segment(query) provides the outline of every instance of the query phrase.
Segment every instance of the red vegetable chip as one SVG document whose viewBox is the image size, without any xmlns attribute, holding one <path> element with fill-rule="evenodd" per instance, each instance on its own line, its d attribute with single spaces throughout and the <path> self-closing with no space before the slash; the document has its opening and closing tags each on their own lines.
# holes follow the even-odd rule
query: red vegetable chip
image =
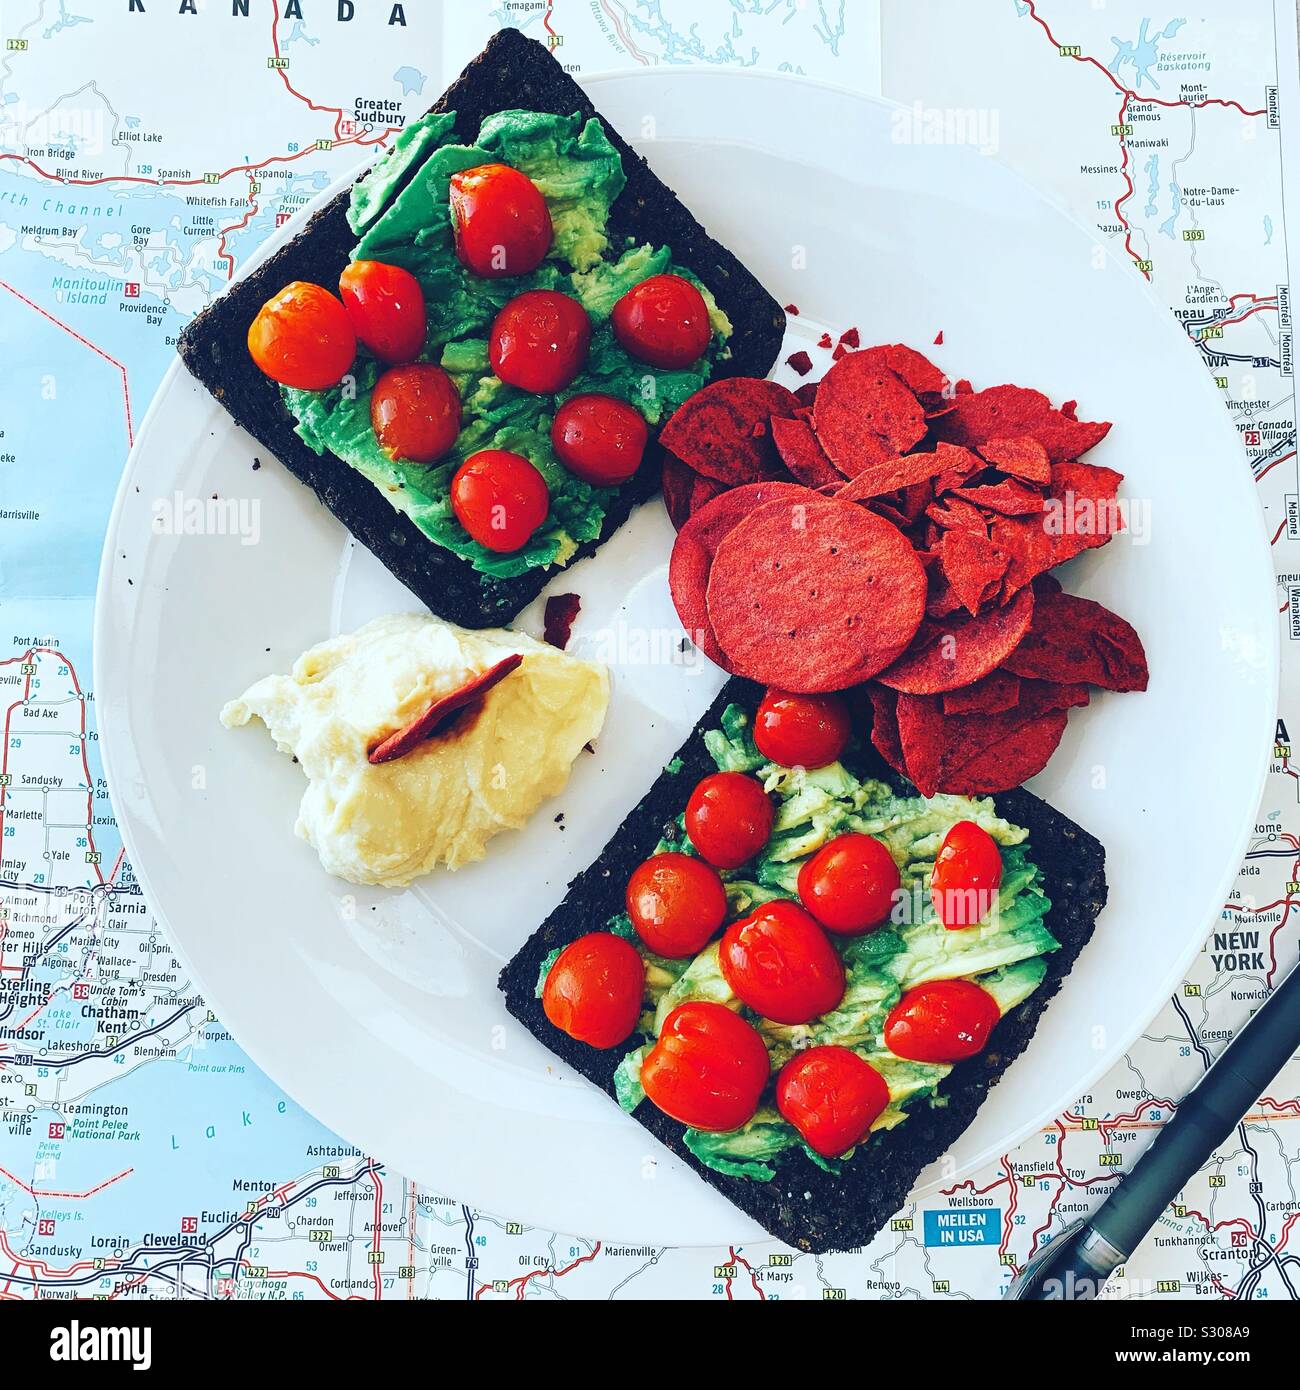
<svg viewBox="0 0 1300 1390">
<path fill-rule="evenodd" d="M 815 382 L 801 384 L 795 391 L 794 395 L 801 408 L 811 409 L 814 403 L 820 382 Z"/>
<path fill-rule="evenodd" d="M 972 503 L 954 494 L 949 495 L 927 507 L 925 514 L 943 530 L 966 530 L 987 538 L 989 532 L 989 523 L 984 513 Z"/>
<path fill-rule="evenodd" d="M 1023 639 L 1031 624 L 1034 604 L 1034 591 L 1027 587 L 1003 607 L 990 609 L 974 617 L 964 614 L 942 622 L 928 620 L 909 649 L 894 665 L 881 671 L 878 678 L 883 684 L 907 694 L 936 694 L 967 686 L 1001 665 Z"/>
<path fill-rule="evenodd" d="M 567 593 L 548 597 L 544 612 L 544 641 L 562 651 L 566 648 L 571 635 L 573 625 L 581 608 L 580 595 Z"/>
<path fill-rule="evenodd" d="M 966 795 L 983 795 L 1004 791 L 1036 775 L 1046 765 L 1065 731 L 1069 706 L 1087 703 L 1087 692 L 1081 687 L 1063 687 L 1037 682 L 1023 682 L 1018 705 L 1000 713 L 944 714 L 940 697 L 900 695 L 896 708 L 899 738 L 908 773 L 924 796 L 942 792 Z"/>
<path fill-rule="evenodd" d="M 520 653 L 512 653 L 469 680 L 458 689 L 434 699 L 423 712 L 396 731 L 373 744 L 368 751 L 368 761 L 373 765 L 380 765 L 404 757 L 445 729 L 460 712 L 480 700 L 495 686 L 516 670 L 524 661 Z"/>
<path fill-rule="evenodd" d="M 907 538 L 894 526 L 858 505 L 809 492 L 797 499 L 783 497 L 756 509 L 721 541 L 714 559 L 707 592 L 708 615 L 721 648 L 739 674 L 796 693 L 816 693 L 846 689 L 865 680 L 895 660 L 910 644 L 924 615 L 926 575 Z"/>
<path fill-rule="evenodd" d="M 1058 682 L 1083 683 L 1117 691 L 1144 691 L 1148 685 L 1148 667 L 1141 639 L 1131 624 L 1096 602 L 1067 594 L 1040 591 L 1037 595 L 1033 620 L 1027 635 L 1005 663 L 1006 670 L 1020 676 Z"/>
<path fill-rule="evenodd" d="M 957 600 L 973 616 L 996 597 L 1011 562 L 1011 556 L 1000 550 L 985 536 L 971 530 L 953 529 L 944 533 L 938 548 L 939 559 L 942 572 Z"/>
<path fill-rule="evenodd" d="M 822 380 L 814 406 L 814 426 L 824 449 L 844 476 L 854 478 L 868 468 L 898 457 L 919 442 L 926 433 L 924 411 L 913 393 L 893 371 L 872 363 L 868 352 L 850 354 L 832 366 Z"/>
<path fill-rule="evenodd" d="M 822 448 L 812 428 L 804 419 L 773 417 L 771 424 L 773 442 L 782 461 L 796 479 L 809 487 L 818 488 L 828 484 L 842 485 L 843 479 Z"/>
<path fill-rule="evenodd" d="M 871 702 L 873 713 L 871 740 L 878 753 L 894 770 L 904 776 L 908 776 L 899 735 L 896 710 L 898 698 L 897 693 L 885 687 L 873 683 L 866 687 Z"/>
<path fill-rule="evenodd" d="M 940 495 L 965 485 L 973 476 L 987 469 L 986 461 L 968 449 L 942 441 L 937 444 L 935 451 L 936 470 L 934 480 L 934 491 Z"/>
<path fill-rule="evenodd" d="M 1011 479 L 999 483 L 961 487 L 954 490 L 953 495 L 969 502 L 985 511 L 1014 516 L 1023 515 L 1039 515 L 1043 509 L 1043 497 L 1041 491 Z"/>
<path fill-rule="evenodd" d="M 1081 422 L 1054 409 L 1046 396 L 1035 390 L 1008 384 L 956 396 L 949 409 L 934 417 L 932 423 L 938 438 L 975 448 L 990 440 L 1024 436 L 1032 437 L 1043 446 L 1052 462 L 1076 459 L 1103 439 L 1110 429 L 1109 422 L 1091 423 Z"/>
<path fill-rule="evenodd" d="M 770 435 L 769 422 L 774 415 L 792 417 L 799 406 L 792 392 L 776 383 L 762 379 L 736 377 L 711 382 L 688 399 L 667 422 L 659 435 L 662 446 L 700 474 L 732 487 L 779 476 L 781 470 Z"/>
<path fill-rule="evenodd" d="M 668 579 L 671 597 L 684 628 L 691 640 L 713 661 L 727 670 L 731 669 L 718 644 L 709 621 L 706 597 L 710 571 L 717 548 L 724 537 L 755 508 L 778 497 L 789 496 L 807 497 L 807 489 L 797 484 L 780 482 L 765 482 L 745 485 L 725 492 L 698 509 L 681 528 L 671 554 Z"/>
<path fill-rule="evenodd" d="M 878 345 L 862 350 L 859 355 L 874 367 L 886 369 L 896 374 L 913 394 L 932 404 L 944 398 L 951 390 L 949 378 L 923 354 L 903 344 Z"/>
<path fill-rule="evenodd" d="M 863 501 L 931 481 L 935 472 L 935 455 L 931 453 L 914 453 L 886 461 L 869 467 L 845 484 L 837 495 L 852 501 Z M 927 489 L 926 496 L 931 495 L 931 490 Z"/>
<path fill-rule="evenodd" d="M 799 376 L 806 376 L 812 369 L 813 364 L 811 358 L 805 350 L 799 350 L 787 357 L 786 362 Z"/>
<path fill-rule="evenodd" d="M 662 487 L 665 506 L 674 527 L 679 531 L 694 511 L 725 490 L 723 484 L 704 478 L 672 454 L 664 450 L 662 465 Z"/>
<path fill-rule="evenodd" d="M 942 712 L 946 715 L 981 713 L 985 714 L 1002 713 L 1015 707 L 1019 703 L 1021 684 L 1019 677 L 1004 669 L 997 669 L 971 685 L 942 694 L 941 701 Z"/>
<path fill-rule="evenodd" d="M 1051 465 L 1046 449 L 1034 438 L 1027 436 L 1016 438 L 1001 438 L 984 441 L 979 447 L 980 456 L 1003 472 L 1031 483 L 1049 484 L 1051 480 Z"/>
<path fill-rule="evenodd" d="M 1003 592 L 1009 594 L 1087 549 L 1100 547 L 1125 526 L 1116 493 L 1123 476 L 1111 469 L 1073 462 L 1052 465 L 1052 483 L 1041 517 L 993 517 L 989 533 L 995 545 L 1013 555 Z"/>
</svg>

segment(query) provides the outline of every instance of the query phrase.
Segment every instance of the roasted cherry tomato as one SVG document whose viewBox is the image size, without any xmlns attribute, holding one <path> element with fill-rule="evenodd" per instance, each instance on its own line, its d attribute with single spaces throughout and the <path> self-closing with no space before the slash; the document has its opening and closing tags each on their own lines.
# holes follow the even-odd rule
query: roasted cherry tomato
<svg viewBox="0 0 1300 1390">
<path fill-rule="evenodd" d="M 532 290 L 515 297 L 500 310 L 492 326 L 489 342 L 489 357 L 494 373 L 505 383 L 533 393 L 553 393 L 571 384 L 585 362 L 591 335 L 590 319 L 581 304 L 569 295 L 549 290 Z"/>
<path fill-rule="evenodd" d="M 900 882 L 900 873 L 890 852 L 880 840 L 866 834 L 846 833 L 828 842 L 801 866 L 797 881 L 799 898 L 811 915 L 827 930 L 838 934 L 859 935 L 879 927 L 889 918 Z"/>
<path fill-rule="evenodd" d="M 339 289 L 357 338 L 381 360 L 390 363 L 410 362 L 419 355 L 425 341 L 426 317 L 423 293 L 417 277 L 401 267 L 371 260 L 358 260 L 349 263 L 340 276 Z"/>
<path fill-rule="evenodd" d="M 759 706 L 753 728 L 755 744 L 764 757 L 785 767 L 819 768 L 836 761 L 842 754 L 849 740 L 852 727 L 847 702 L 835 695 L 793 695 L 774 689 L 768 689 Z"/>
<path fill-rule="evenodd" d="M 931 896 L 937 913 L 947 929 L 958 929 L 977 925 L 992 910 L 1002 879 L 1002 860 L 998 845 L 986 831 L 972 821 L 962 821 L 955 824 L 946 835 L 935 862 L 931 880 Z"/>
<path fill-rule="evenodd" d="M 906 993 L 887 1017 L 884 1033 L 885 1043 L 891 1052 L 904 1059 L 932 1063 L 953 1063 L 970 1057 L 982 1051 L 1000 1017 L 999 1005 L 989 993 L 971 981 L 955 979 L 934 981 L 920 985 Z"/>
<path fill-rule="evenodd" d="M 766 1049 L 757 1029 L 721 1004 L 694 1000 L 678 1006 L 666 1017 L 658 1039 L 641 1066 L 641 1083 L 648 1098 L 660 1109 L 679 1122 L 700 1130 L 722 1132 L 740 1128 L 754 1115 L 771 1070 Z"/>
<path fill-rule="evenodd" d="M 771 802 L 761 785 L 753 778 L 742 773 L 720 772 L 703 778 L 691 794 L 685 813 L 685 828 L 692 844 L 708 862 L 721 869 L 736 868 L 750 860 L 767 842 L 771 833 L 774 815 Z"/>
<path fill-rule="evenodd" d="M 575 1039 L 603 1050 L 624 1042 L 637 1025 L 641 1012 L 645 971 L 641 955 L 628 940 L 602 930 L 582 936 L 563 949 L 547 974 L 542 993 L 543 1010 L 551 1023 Z"/>
<path fill-rule="evenodd" d="M 617 340 L 632 357 L 667 370 L 683 368 L 698 360 L 708 347 L 713 333 L 708 307 L 698 288 L 678 275 L 663 274 L 645 280 L 626 293 L 616 304 L 612 313 L 612 325 Z"/>
<path fill-rule="evenodd" d="M 536 268 L 548 254 L 553 234 L 552 222 L 544 197 L 533 182 L 520 171 L 504 164 L 488 164 L 452 174 L 449 194 L 458 259 L 471 271 L 488 279 L 527 274 Z"/>
<path fill-rule="evenodd" d="M 301 281 L 291 282 L 262 306 L 249 328 L 247 338 L 248 351 L 261 371 L 280 384 L 298 389 L 321 390 L 336 385 L 352 366 L 356 355 L 356 335 L 347 312 L 340 300 L 319 285 Z"/>
<path fill-rule="evenodd" d="M 627 401 L 605 394 L 592 393 L 575 396 L 560 406 L 553 421 L 551 439 L 557 456 L 570 472 L 593 485 L 604 487 L 619 485 L 633 476 L 641 463 L 648 437 L 647 423 L 639 411 Z"/>
<path fill-rule="evenodd" d="M 672 958 L 684 958 L 697 954 L 721 926 L 726 913 L 726 896 L 717 871 L 701 860 L 678 852 L 666 852 L 649 857 L 631 874 L 626 891 L 626 907 L 633 926 L 646 945 L 657 954 Z"/>
<path fill-rule="evenodd" d="M 803 908 L 784 898 L 765 904 L 727 928 L 720 947 L 720 969 L 734 993 L 758 1014 L 777 1023 L 792 1025 L 805 1023 L 836 1008 L 845 992 L 844 966 L 825 932 Z"/>
<path fill-rule="evenodd" d="M 433 363 L 411 363 L 391 368 L 382 374 L 376 383 L 371 396 L 371 421 L 380 445 L 390 457 L 425 464 L 432 462 L 446 454 L 456 442 L 461 424 L 460 395 L 448 374 Z"/>
<path fill-rule="evenodd" d="M 540 472 L 523 455 L 503 450 L 483 450 L 468 457 L 453 477 L 450 494 L 454 514 L 473 539 L 494 552 L 509 553 L 521 549 L 546 519 L 549 508 L 549 490 Z"/>
<path fill-rule="evenodd" d="M 810 1147 L 825 1158 L 837 1158 L 860 1143 L 890 1101 L 888 1086 L 880 1073 L 851 1049 L 836 1045 L 816 1046 L 793 1057 L 782 1069 L 777 1079 L 776 1094 L 778 1112 L 797 1129 Z"/>
</svg>

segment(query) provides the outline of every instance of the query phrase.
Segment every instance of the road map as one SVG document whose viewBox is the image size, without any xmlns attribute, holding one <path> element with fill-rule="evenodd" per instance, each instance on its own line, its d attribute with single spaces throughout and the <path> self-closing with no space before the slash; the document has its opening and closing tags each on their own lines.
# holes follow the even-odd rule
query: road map
<svg viewBox="0 0 1300 1390">
<path fill-rule="evenodd" d="M 1046 1235 L 1095 1206 L 1296 956 L 1300 875 L 1300 776 L 1291 747 L 1300 734 L 1300 488 L 1282 141 L 1298 170 L 1295 14 L 1283 0 L 1176 0 L 1164 11 L 1126 0 L 554 0 L 531 3 L 455 0 L 5 0 L 0 22 L 0 710 L 0 1298 L 217 1299 L 977 1298 L 997 1296 Z M 420 1186 L 328 1133 L 252 1065 L 201 997 L 146 907 L 122 848 L 98 757 L 89 634 L 100 547 L 115 489 L 140 418 L 173 356 L 178 333 L 292 212 L 401 130 L 503 23 L 548 41 L 572 72 L 687 63 L 779 69 L 886 96 L 977 137 L 1110 241 L 1169 307 L 1219 386 L 1259 488 L 1276 557 L 1284 684 L 1266 793 L 1238 884 L 1188 978 L 1114 1072 L 1044 1131 L 979 1174 L 902 1211 L 865 1251 L 816 1258 L 770 1245 L 708 1250 L 626 1246 L 539 1229 Z M 1293 1063 L 1167 1212 L 1113 1289 L 1118 1298 L 1295 1298 L 1300 1290 L 1300 1065 Z"/>
</svg>

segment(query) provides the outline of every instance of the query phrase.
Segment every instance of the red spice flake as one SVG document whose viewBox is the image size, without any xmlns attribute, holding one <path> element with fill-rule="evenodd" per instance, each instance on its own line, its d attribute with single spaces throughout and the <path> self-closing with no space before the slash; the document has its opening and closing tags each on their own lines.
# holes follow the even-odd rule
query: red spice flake
<svg viewBox="0 0 1300 1390">
<path fill-rule="evenodd" d="M 860 334 L 857 327 L 850 327 L 839 337 L 839 345 L 851 349 L 857 349 L 860 345 Z"/>
<path fill-rule="evenodd" d="M 832 347 L 833 341 L 829 333 L 824 332 L 819 339 L 817 346 L 823 349 L 828 349 Z"/>
<path fill-rule="evenodd" d="M 792 303 L 784 305 L 785 312 L 789 315 L 794 316 L 799 316 L 800 312 L 798 306 Z"/>
<path fill-rule="evenodd" d="M 937 346 L 943 344 L 944 340 L 944 334 L 942 330 L 940 330 L 934 339 L 933 344 Z"/>
</svg>

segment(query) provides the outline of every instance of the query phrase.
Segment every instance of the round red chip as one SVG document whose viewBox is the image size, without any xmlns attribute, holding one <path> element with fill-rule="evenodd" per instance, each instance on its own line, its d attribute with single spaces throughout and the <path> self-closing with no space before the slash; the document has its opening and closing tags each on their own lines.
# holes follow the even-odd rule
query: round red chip
<svg viewBox="0 0 1300 1390">
<path fill-rule="evenodd" d="M 684 402 L 664 426 L 659 437 L 662 446 L 700 474 L 731 487 L 764 480 L 782 471 L 770 433 L 771 416 L 793 417 L 799 405 L 792 392 L 774 382 L 763 379 L 736 377 L 711 382 Z"/>
<path fill-rule="evenodd" d="M 853 353 L 833 365 L 820 384 L 814 405 L 813 423 L 819 441 L 837 468 L 848 478 L 854 478 L 867 469 L 896 458 L 910 450 L 926 433 L 925 411 L 913 393 L 892 370 L 871 361 L 867 353 Z"/>
<path fill-rule="evenodd" d="M 718 644 L 737 673 L 793 693 L 818 693 L 841 690 L 861 682 L 892 663 L 908 646 L 922 621 L 926 599 L 925 571 L 907 539 L 894 525 L 853 503 L 800 489 L 801 495 L 766 502 L 733 528 L 718 545 L 708 583 L 707 610 Z"/>
<path fill-rule="evenodd" d="M 898 692 L 915 695 L 936 694 L 969 686 L 1002 664 L 1019 645 L 1029 629 L 1033 617 L 1034 599 L 1032 587 L 1025 587 L 1004 607 L 988 609 L 973 617 L 966 615 L 929 623 L 921 640 L 889 669 L 881 672 L 878 680 Z"/>
<path fill-rule="evenodd" d="M 723 493 L 699 508 L 682 526 L 674 544 L 669 567 L 669 587 L 676 610 L 687 634 L 712 661 L 730 671 L 730 665 L 719 647 L 708 618 L 706 594 L 713 558 L 722 539 L 755 508 L 774 499 L 791 495 L 808 496 L 808 490 L 799 484 L 780 482 L 747 484 Z"/>
</svg>

